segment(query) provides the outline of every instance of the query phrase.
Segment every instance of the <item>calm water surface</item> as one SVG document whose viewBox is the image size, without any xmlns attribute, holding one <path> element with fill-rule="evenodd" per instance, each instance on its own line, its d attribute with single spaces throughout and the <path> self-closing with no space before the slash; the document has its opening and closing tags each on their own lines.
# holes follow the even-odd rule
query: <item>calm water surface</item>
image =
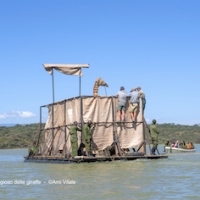
<svg viewBox="0 0 200 200">
<path fill-rule="evenodd" d="M 195 145 L 197 152 L 193 153 L 177 153 L 169 154 L 169 159 L 147 160 L 125 161 L 119 161 L 99 163 L 65 164 L 60 164 L 28 163 L 24 162 L 23 156 L 27 154 L 27 149 L 0 150 L 0 199 L 8 200 L 33 200 L 40 199 L 44 200 L 51 199 L 59 200 L 70 199 L 117 199 L 115 200 L 139 199 L 200 199 L 200 189 L 199 185 L 200 179 L 200 145 Z M 160 145 L 160 153 L 164 147 Z"/>
</svg>

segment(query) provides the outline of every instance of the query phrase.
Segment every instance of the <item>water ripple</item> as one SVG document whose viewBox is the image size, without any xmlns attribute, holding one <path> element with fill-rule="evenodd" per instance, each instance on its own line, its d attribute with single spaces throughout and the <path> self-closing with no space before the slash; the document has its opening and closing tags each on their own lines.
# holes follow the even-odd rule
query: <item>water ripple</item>
<svg viewBox="0 0 200 200">
<path fill-rule="evenodd" d="M 3 199 L 24 199 L 28 200 L 43 199 L 82 199 L 80 200 L 88 199 L 145 199 L 199 199 L 200 193 L 198 186 L 200 178 L 199 172 L 200 166 L 200 152 L 199 154 L 200 145 L 195 145 L 198 149 L 197 153 L 187 154 L 170 154 L 168 159 L 152 160 L 120 161 L 99 163 L 63 164 L 28 163 L 23 162 L 23 156 L 27 154 L 27 149 L 9 150 L 0 150 L 0 194 Z M 74 181 L 76 184 L 66 184 L 62 181 Z M 8 184 L 8 181 L 12 181 L 12 184 Z"/>
</svg>

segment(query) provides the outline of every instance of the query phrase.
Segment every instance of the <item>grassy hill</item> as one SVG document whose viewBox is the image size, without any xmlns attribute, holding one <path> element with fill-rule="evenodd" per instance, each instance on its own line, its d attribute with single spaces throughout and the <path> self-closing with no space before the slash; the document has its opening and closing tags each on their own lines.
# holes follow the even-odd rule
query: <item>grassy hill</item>
<svg viewBox="0 0 200 200">
<path fill-rule="evenodd" d="M 39 126 L 38 124 L 20 125 L 17 124 L 17 125 L 9 127 L 5 126 L 0 126 L 0 149 L 15 148 L 26 148 L 31 145 L 33 141 L 35 138 L 36 134 L 39 130 Z"/>
<path fill-rule="evenodd" d="M 158 125 L 160 132 L 159 139 L 159 143 L 163 144 L 164 142 L 165 144 L 166 140 L 175 141 L 177 140 L 182 141 L 184 140 L 186 142 L 200 143 L 200 126 L 196 125 L 191 126 L 185 125 L 166 124 L 160 124 Z"/>
<path fill-rule="evenodd" d="M 37 139 L 37 137 L 39 130 L 39 124 L 35 124 L 21 125 L 18 124 L 12 127 L 0 126 L 0 149 L 15 148 L 26 148 L 31 145 L 34 139 Z M 200 143 L 200 126 L 196 125 L 190 126 L 183 125 L 167 124 L 158 124 L 158 127 L 160 131 L 159 140 L 159 144 L 163 144 L 168 140 L 172 141 L 176 141 L 177 139 L 181 141 L 185 140 L 187 142 Z"/>
</svg>

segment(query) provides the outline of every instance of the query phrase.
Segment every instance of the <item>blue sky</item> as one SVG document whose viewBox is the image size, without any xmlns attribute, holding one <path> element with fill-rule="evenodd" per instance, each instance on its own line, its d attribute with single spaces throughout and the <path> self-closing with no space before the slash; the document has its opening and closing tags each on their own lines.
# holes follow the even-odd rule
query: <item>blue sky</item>
<svg viewBox="0 0 200 200">
<path fill-rule="evenodd" d="M 148 122 L 155 118 L 160 123 L 186 124 L 191 125 L 200 123 L 200 108 L 198 104 L 200 100 L 200 94 L 199 90 L 200 80 L 200 0 L 194 0 L 116 0 L 8 0 L 0 0 L 0 25 L 1 29 L 0 46 L 1 77 L 0 78 L 1 91 L 0 123 L 11 123 L 26 124 L 39 122 L 39 106 L 52 103 L 52 77 L 44 70 L 43 63 L 89 63 L 91 68 L 83 70 L 82 85 L 82 95 L 92 95 L 92 91 L 95 80 L 100 77 L 106 81 L 109 86 L 106 90 L 107 95 L 115 95 L 122 85 L 128 93 L 134 87 L 141 86 L 146 95 L 147 103 L 145 111 L 145 117 Z M 54 75 L 55 87 L 55 100 L 58 101 L 79 95 L 79 77 L 64 75 L 56 71 Z M 105 95 L 105 89 L 101 87 L 99 91 L 100 95 Z M 47 117 L 44 113 L 43 120 Z"/>
</svg>

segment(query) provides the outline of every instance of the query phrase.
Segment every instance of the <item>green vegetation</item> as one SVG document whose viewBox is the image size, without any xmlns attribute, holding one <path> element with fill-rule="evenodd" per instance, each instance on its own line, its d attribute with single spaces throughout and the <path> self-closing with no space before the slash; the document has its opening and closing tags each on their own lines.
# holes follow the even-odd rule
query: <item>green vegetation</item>
<svg viewBox="0 0 200 200">
<path fill-rule="evenodd" d="M 39 124 L 37 124 L 21 125 L 18 124 L 12 127 L 0 126 L 0 149 L 17 148 L 26 148 L 32 145 L 33 140 L 37 140 L 37 139 L 39 132 Z M 172 141 L 176 141 L 177 139 L 181 141 L 185 140 L 187 142 L 200 143 L 200 126 L 198 125 L 189 126 L 185 125 L 165 124 L 158 124 L 158 127 L 160 131 L 159 140 L 159 144 L 163 144 L 168 140 Z"/>
<path fill-rule="evenodd" d="M 38 124 L 20 125 L 18 124 L 12 127 L 0 126 L 0 149 L 20 148 L 25 148 L 30 147 L 34 139 L 38 139 L 34 137 L 37 137 L 39 130 L 39 126 Z"/>
<path fill-rule="evenodd" d="M 200 126 L 198 125 L 197 124 L 192 126 L 175 124 L 158 124 L 158 127 L 160 131 L 159 139 L 159 143 L 164 144 L 167 140 L 172 141 L 176 141 L 176 140 L 188 142 L 192 142 L 196 144 L 199 144 L 200 142 Z"/>
</svg>

